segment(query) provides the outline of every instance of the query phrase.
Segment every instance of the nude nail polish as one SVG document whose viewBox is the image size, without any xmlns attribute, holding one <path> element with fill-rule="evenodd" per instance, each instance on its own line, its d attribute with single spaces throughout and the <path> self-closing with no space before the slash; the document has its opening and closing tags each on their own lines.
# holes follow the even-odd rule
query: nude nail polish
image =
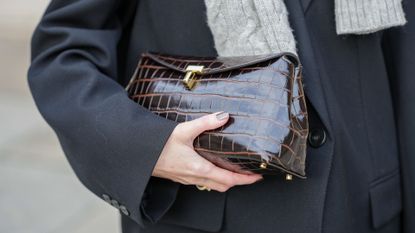
<svg viewBox="0 0 415 233">
<path fill-rule="evenodd" d="M 219 112 L 216 116 L 219 121 L 226 119 L 229 115 L 229 113 L 225 112 Z"/>
</svg>

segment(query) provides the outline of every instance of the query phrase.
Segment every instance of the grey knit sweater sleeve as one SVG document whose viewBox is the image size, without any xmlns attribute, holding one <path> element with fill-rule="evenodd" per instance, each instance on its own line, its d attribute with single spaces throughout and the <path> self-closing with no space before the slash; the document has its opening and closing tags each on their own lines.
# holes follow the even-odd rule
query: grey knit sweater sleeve
<svg viewBox="0 0 415 233">
<path fill-rule="evenodd" d="M 288 19 L 288 13 L 283 0 L 204 0 L 207 11 L 207 22 L 212 32 L 216 50 L 220 56 L 238 56 L 263 54 L 275 52 L 289 52 L 296 53 L 296 43 Z M 337 34 L 347 34 L 351 33 L 358 34 L 370 33 L 382 29 L 394 26 L 404 25 L 406 21 L 402 7 L 401 0 L 335 0 L 335 17 Z"/>
<path fill-rule="evenodd" d="M 347 34 L 351 33 L 360 34 L 364 34 L 373 32 L 390 27 L 404 25 L 406 20 L 402 6 L 401 0 L 335 0 L 335 8 L 336 26 L 337 34 Z"/>
</svg>

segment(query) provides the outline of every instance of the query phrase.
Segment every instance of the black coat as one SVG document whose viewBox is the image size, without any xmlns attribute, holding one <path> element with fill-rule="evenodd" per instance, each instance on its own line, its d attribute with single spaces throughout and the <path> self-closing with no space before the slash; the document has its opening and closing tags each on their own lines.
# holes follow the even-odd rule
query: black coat
<svg viewBox="0 0 415 233">
<path fill-rule="evenodd" d="M 129 100 L 123 87 L 131 76 L 142 51 L 156 51 L 175 54 L 206 56 L 216 55 L 211 33 L 206 23 L 205 7 L 202 0 L 141 0 L 137 1 L 93 0 L 52 0 L 34 34 L 32 42 L 32 63 L 28 75 L 29 84 L 40 112 L 56 133 L 71 165 L 82 183 L 95 194 L 121 210 L 123 232 L 166 232 L 170 233 L 203 232 L 261 233 L 276 232 L 305 233 L 314 232 L 345 233 L 368 232 L 415 232 L 415 205 L 413 196 L 415 188 L 415 148 L 410 136 L 415 130 L 414 82 L 415 64 L 415 1 L 404 1 L 404 9 L 409 22 L 406 26 L 380 31 L 367 35 L 338 36 L 335 32 L 333 0 L 286 0 L 290 22 L 294 32 L 304 70 L 305 90 L 310 111 L 310 145 L 307 152 L 307 179 L 288 182 L 281 177 L 267 176 L 263 181 L 247 186 L 237 186 L 224 193 L 200 191 L 193 185 L 185 185 L 150 176 L 164 144 L 177 123 L 157 116 Z"/>
</svg>

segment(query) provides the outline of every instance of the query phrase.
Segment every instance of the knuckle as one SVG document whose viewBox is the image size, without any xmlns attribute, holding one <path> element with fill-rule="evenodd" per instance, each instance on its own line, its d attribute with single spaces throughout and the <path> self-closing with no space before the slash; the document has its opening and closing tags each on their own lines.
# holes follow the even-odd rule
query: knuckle
<svg viewBox="0 0 415 233">
<path fill-rule="evenodd" d="M 224 184 L 229 185 L 229 186 L 234 184 L 236 182 L 232 179 L 234 178 L 228 177 L 224 177 L 222 181 Z"/>
<path fill-rule="evenodd" d="M 203 166 L 203 170 L 202 172 L 206 174 L 209 174 L 213 171 L 214 165 L 210 163 L 206 163 L 204 167 Z"/>
<path fill-rule="evenodd" d="M 194 177 L 190 177 L 187 179 L 187 183 L 190 184 L 198 185 L 199 183 L 199 185 L 203 183 L 200 181 L 201 180 Z"/>
<path fill-rule="evenodd" d="M 185 124 L 184 126 L 184 123 L 179 123 L 173 130 L 171 134 L 174 138 L 178 138 L 182 136 L 183 135 L 185 135 L 184 128 Z"/>
<path fill-rule="evenodd" d="M 191 162 L 187 164 L 187 169 L 193 173 L 199 169 L 200 165 L 199 163 L 195 162 Z"/>
<path fill-rule="evenodd" d="M 189 185 L 193 184 L 193 183 L 186 180 L 181 181 L 183 182 L 179 182 L 185 185 Z"/>
<path fill-rule="evenodd" d="M 178 177 L 175 179 L 173 180 L 175 181 L 182 184 L 187 185 L 191 184 L 191 182 L 189 182 L 189 180 L 179 177 Z"/>
<path fill-rule="evenodd" d="M 201 174 L 206 173 L 210 170 L 210 168 L 209 164 L 198 162 L 193 162 L 189 164 L 189 170 L 197 174 Z"/>
</svg>

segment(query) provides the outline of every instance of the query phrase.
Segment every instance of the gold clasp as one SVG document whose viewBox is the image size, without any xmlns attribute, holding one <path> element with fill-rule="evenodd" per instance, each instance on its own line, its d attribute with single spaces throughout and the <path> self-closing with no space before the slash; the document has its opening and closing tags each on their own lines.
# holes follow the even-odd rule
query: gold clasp
<svg viewBox="0 0 415 233">
<path fill-rule="evenodd" d="M 183 82 L 188 89 L 191 90 L 193 87 L 195 83 L 195 78 L 194 80 L 195 74 L 202 74 L 204 67 L 205 66 L 203 66 L 190 65 L 186 67 L 186 74 L 183 80 Z"/>
<path fill-rule="evenodd" d="M 263 162 L 261 163 L 260 164 L 260 168 L 262 169 L 266 169 L 267 167 L 267 163 Z"/>
</svg>

